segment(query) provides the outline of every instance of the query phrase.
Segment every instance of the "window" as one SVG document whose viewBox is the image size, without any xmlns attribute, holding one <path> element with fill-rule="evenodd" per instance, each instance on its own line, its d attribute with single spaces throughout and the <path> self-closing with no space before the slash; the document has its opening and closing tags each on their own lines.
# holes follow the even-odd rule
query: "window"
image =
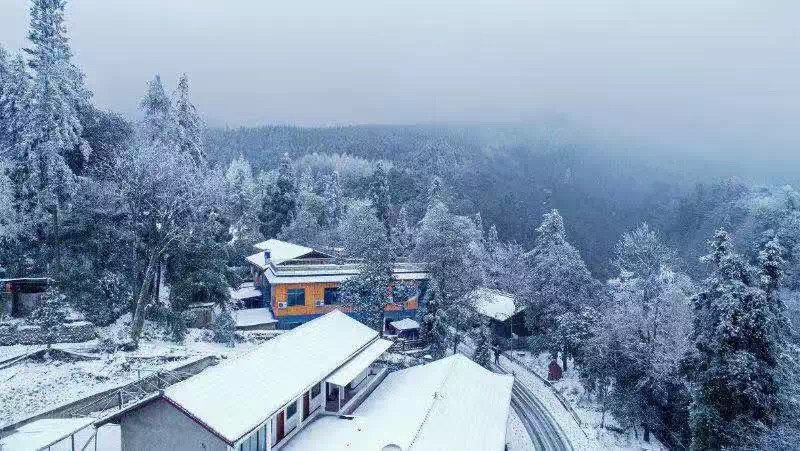
<svg viewBox="0 0 800 451">
<path fill-rule="evenodd" d="M 305 288 L 297 288 L 295 289 L 287 289 L 287 306 L 305 306 Z"/>
<path fill-rule="evenodd" d="M 330 287 L 324 289 L 324 301 L 325 305 L 331 305 L 340 303 L 340 291 L 339 287 Z"/>
<path fill-rule="evenodd" d="M 311 392 L 311 396 L 312 398 L 316 398 L 321 392 L 321 385 L 319 384 L 317 384 L 313 386 Z"/>
<path fill-rule="evenodd" d="M 267 425 L 265 424 L 240 444 L 239 451 L 266 451 L 266 431 Z"/>
<path fill-rule="evenodd" d="M 297 404 L 298 403 L 294 402 L 288 406 L 287 405 L 286 414 L 287 419 L 291 418 L 292 417 L 296 414 L 297 410 Z"/>
</svg>

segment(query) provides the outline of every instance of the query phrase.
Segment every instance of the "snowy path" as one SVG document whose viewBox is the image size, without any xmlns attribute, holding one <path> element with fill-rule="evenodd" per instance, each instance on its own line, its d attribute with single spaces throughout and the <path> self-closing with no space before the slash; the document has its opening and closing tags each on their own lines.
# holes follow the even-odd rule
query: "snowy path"
<svg viewBox="0 0 800 451">
<path fill-rule="evenodd" d="M 506 357 L 501 356 L 499 365 L 492 364 L 492 369 L 497 372 L 514 375 L 515 380 L 512 390 L 512 407 L 516 412 L 527 431 L 536 450 L 573 450 L 600 449 L 599 445 L 590 441 L 571 415 L 567 412 L 547 386 L 541 383 L 525 368 L 518 365 Z M 468 338 L 459 345 L 459 351 L 468 356 L 472 355 L 474 347 Z"/>
</svg>

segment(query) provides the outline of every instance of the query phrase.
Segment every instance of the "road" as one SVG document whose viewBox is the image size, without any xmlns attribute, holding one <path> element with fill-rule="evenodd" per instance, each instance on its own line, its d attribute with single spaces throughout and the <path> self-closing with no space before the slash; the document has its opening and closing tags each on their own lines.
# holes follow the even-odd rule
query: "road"
<svg viewBox="0 0 800 451">
<path fill-rule="evenodd" d="M 524 385 L 515 379 L 512 389 L 512 399 L 511 404 L 525 427 L 533 443 L 536 450 L 574 450 L 573 446 L 558 424 L 542 402 Z M 510 373 L 500 365 L 493 365 L 496 372 L 507 374 Z"/>
<path fill-rule="evenodd" d="M 515 377 L 512 389 L 512 405 L 527 431 L 536 450 L 548 451 L 555 450 L 571 450 L 575 449 L 568 437 L 545 405 L 530 388 L 523 384 Z M 469 357 L 474 353 L 474 347 L 468 338 L 459 345 L 459 352 Z M 500 364 L 491 363 L 492 369 L 496 372 L 504 374 L 513 374 Z"/>
</svg>

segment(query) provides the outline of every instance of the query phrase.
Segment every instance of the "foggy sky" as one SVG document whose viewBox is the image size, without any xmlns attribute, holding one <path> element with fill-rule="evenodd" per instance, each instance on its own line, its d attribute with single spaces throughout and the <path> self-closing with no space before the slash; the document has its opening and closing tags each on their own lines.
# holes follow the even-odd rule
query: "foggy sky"
<svg viewBox="0 0 800 451">
<path fill-rule="evenodd" d="M 649 140 L 666 147 L 696 148 L 713 154 L 750 155 L 777 161 L 796 159 L 799 149 L 800 93 L 800 2 L 789 0 L 682 0 L 660 1 L 624 0 L 364 0 L 311 1 L 231 0 L 72 0 L 66 9 L 75 60 L 84 71 L 97 104 L 133 116 L 148 79 L 159 72 L 172 90 L 181 71 L 189 73 L 195 102 L 209 124 L 234 126 L 272 123 L 310 125 L 366 123 L 485 122 L 525 122 L 543 113 L 565 115 L 586 127 Z M 25 45 L 28 3 L 23 0 L 0 0 L 0 44 L 15 50 Z"/>
</svg>

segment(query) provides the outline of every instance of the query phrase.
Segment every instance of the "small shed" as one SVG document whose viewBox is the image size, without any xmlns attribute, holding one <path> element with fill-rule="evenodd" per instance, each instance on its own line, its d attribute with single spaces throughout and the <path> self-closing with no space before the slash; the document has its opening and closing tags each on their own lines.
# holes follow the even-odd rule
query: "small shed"
<svg viewBox="0 0 800 451">
<path fill-rule="evenodd" d="M 419 338 L 419 332 L 420 324 L 414 320 L 409 318 L 405 318 L 397 321 L 390 322 L 387 327 L 387 331 L 389 334 L 396 335 L 400 338 L 409 339 L 415 339 Z"/>
<path fill-rule="evenodd" d="M 244 282 L 237 289 L 229 288 L 229 290 L 232 302 L 240 308 L 261 308 L 265 307 L 263 294 L 261 290 L 255 287 L 253 282 Z"/>
<path fill-rule="evenodd" d="M 0 279 L 3 291 L 2 300 L 2 306 L 0 317 L 5 316 L 10 316 L 16 318 L 27 317 L 39 304 L 43 296 L 49 285 L 53 283 L 53 279 L 43 277 L 37 278 L 30 277 L 26 278 L 18 278 Z"/>
</svg>

